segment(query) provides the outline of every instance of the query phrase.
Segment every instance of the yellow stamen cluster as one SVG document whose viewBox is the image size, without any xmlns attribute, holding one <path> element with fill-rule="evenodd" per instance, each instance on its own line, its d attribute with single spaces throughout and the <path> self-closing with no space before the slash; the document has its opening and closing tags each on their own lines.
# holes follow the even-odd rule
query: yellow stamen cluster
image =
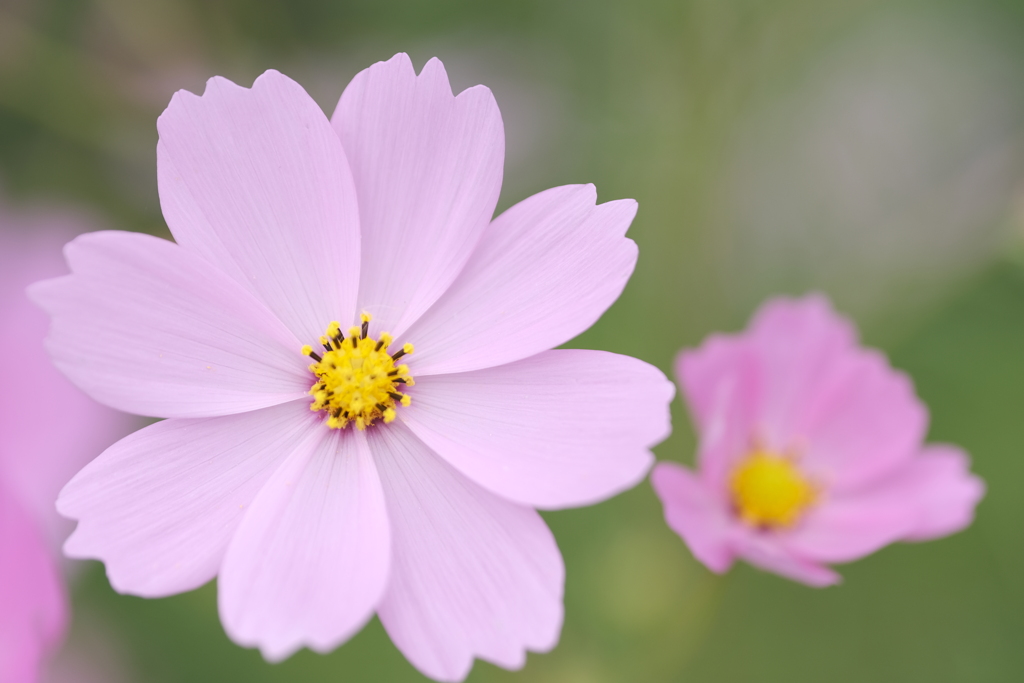
<svg viewBox="0 0 1024 683">
<path fill-rule="evenodd" d="M 338 322 L 332 322 L 320 342 L 325 350 L 322 355 L 315 352 L 311 346 L 302 346 L 302 353 L 315 361 L 308 369 L 319 378 L 309 392 L 314 398 L 310 410 L 327 412 L 326 426 L 341 430 L 352 422 L 361 431 L 381 418 L 387 424 L 396 418 L 395 405 L 409 406 L 411 398 L 399 391 L 401 385 L 410 386 L 414 384 L 407 365 L 395 363 L 402 356 L 413 352 L 413 346 L 408 344 L 392 355 L 387 352 L 393 337 L 384 331 L 377 340 L 367 336 L 371 315 L 363 313 L 361 317 L 362 325 L 351 327 L 345 339 Z"/>
<path fill-rule="evenodd" d="M 755 449 L 732 471 L 729 482 L 733 503 L 738 514 L 748 525 L 764 528 L 780 528 L 789 527 L 797 521 L 806 508 L 815 501 L 816 493 L 814 486 L 801 472 L 792 459 L 766 451 Z"/>
</svg>

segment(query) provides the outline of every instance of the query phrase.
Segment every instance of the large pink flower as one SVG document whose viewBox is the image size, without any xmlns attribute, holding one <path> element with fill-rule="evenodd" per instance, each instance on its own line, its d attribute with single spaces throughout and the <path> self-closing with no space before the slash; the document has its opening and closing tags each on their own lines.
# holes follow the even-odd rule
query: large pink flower
<svg viewBox="0 0 1024 683">
<path fill-rule="evenodd" d="M 60 488 L 79 468 L 124 432 L 124 417 L 86 397 L 52 367 L 42 345 L 48 323 L 46 315 L 28 301 L 24 289 L 30 282 L 64 272 L 59 249 L 78 226 L 74 219 L 55 214 L 17 214 L 2 212 L 0 216 L 0 429 L 0 681 L 7 683 L 30 683 L 38 680 L 46 657 L 61 640 L 68 614 L 58 560 L 58 546 L 69 529 L 53 507 Z"/>
<path fill-rule="evenodd" d="M 797 300 L 775 299 L 764 305 L 744 334 L 712 336 L 700 349 L 679 354 L 677 372 L 700 437 L 697 474 L 673 463 L 660 463 L 651 475 L 654 488 L 664 503 L 667 524 L 683 538 L 697 558 L 715 572 L 725 572 L 737 556 L 764 569 L 815 586 L 834 584 L 841 578 L 825 564 L 852 561 L 893 542 L 925 540 L 947 535 L 968 526 L 985 488 L 969 471 L 967 455 L 952 445 L 924 445 L 927 411 L 915 395 L 909 378 L 891 368 L 882 354 L 859 347 L 853 325 L 835 314 L 827 300 L 817 295 Z"/>
<path fill-rule="evenodd" d="M 477 656 L 509 668 L 523 665 L 526 649 L 547 650 L 557 642 L 562 618 L 563 565 L 554 539 L 536 510 L 591 504 L 637 484 L 653 462 L 648 448 L 668 434 L 672 385 L 657 369 L 631 358 L 597 351 L 549 350 L 588 328 L 617 297 L 634 268 L 637 246 L 624 236 L 637 207 L 631 199 L 597 205 L 593 186 L 559 187 L 534 195 L 492 220 L 501 182 L 504 149 L 502 120 L 490 91 L 478 86 L 453 97 L 443 65 L 432 59 L 417 77 L 406 55 L 364 70 L 347 87 L 330 122 L 297 83 L 270 70 L 247 89 L 214 77 L 202 97 L 179 91 L 159 120 L 158 175 L 163 212 L 177 243 L 138 234 L 98 233 L 78 238 L 65 249 L 73 275 L 38 285 L 32 294 L 54 316 L 49 346 L 56 365 L 91 395 L 114 407 L 167 419 L 125 438 L 84 469 L 62 492 L 58 509 L 80 523 L 65 549 L 71 556 L 102 558 L 116 590 L 153 597 L 190 590 L 218 576 L 220 616 L 230 637 L 277 661 L 303 646 L 325 652 L 352 636 L 375 611 L 398 647 L 422 672 L 440 679 L 461 680 Z"/>
</svg>

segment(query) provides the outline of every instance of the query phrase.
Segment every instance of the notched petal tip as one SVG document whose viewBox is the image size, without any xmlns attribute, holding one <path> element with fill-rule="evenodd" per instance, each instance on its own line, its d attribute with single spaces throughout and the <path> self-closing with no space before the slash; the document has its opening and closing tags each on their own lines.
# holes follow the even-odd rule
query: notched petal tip
<svg viewBox="0 0 1024 683">
<path fill-rule="evenodd" d="M 220 99 L 235 96 L 241 96 L 267 88 L 277 87 L 291 89 L 308 97 L 306 90 L 295 80 L 275 69 L 268 69 L 258 76 L 249 88 L 222 76 L 214 76 L 207 79 L 202 94 L 197 94 L 186 89 L 178 89 L 172 96 L 168 105 L 157 119 L 157 129 L 162 135 L 169 119 L 178 115 L 179 110 L 184 110 L 196 106 L 202 106 L 203 102 L 210 103 Z"/>
<path fill-rule="evenodd" d="M 446 69 L 440 59 L 436 57 L 432 57 L 426 63 L 418 76 L 420 79 L 436 81 L 439 90 L 444 88 L 449 96 L 454 96 Z"/>
<path fill-rule="evenodd" d="M 72 279 L 71 274 L 38 281 L 26 287 L 25 293 L 30 302 L 47 313 L 52 313 L 52 309 L 55 297 L 59 296 L 59 292 L 65 287 L 69 285 Z"/>
<path fill-rule="evenodd" d="M 569 185 L 553 188 L 547 191 L 563 190 L 567 191 L 566 198 L 571 197 L 573 193 L 579 193 L 577 199 L 583 204 L 589 204 L 596 215 L 602 217 L 610 232 L 624 236 L 634 220 L 638 210 L 638 202 L 631 198 L 622 198 L 599 202 L 597 187 L 592 183 Z M 626 240 L 631 244 L 636 245 L 632 240 Z"/>
</svg>

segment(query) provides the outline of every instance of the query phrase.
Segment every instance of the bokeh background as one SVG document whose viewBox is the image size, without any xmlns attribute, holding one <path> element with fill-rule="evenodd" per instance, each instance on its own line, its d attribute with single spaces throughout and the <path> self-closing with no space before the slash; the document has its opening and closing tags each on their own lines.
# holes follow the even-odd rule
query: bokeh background
<svg viewBox="0 0 1024 683">
<path fill-rule="evenodd" d="M 738 330 L 761 300 L 773 294 L 824 290 L 914 381 L 932 413 L 931 438 L 965 445 L 990 489 L 971 530 L 935 543 L 894 546 L 843 568 L 844 585 L 817 591 L 740 565 L 722 578 L 703 569 L 664 523 L 649 483 L 596 507 L 547 514 L 567 565 L 566 620 L 560 646 L 511 673 L 478 661 L 470 681 L 615 682 L 1024 681 L 1024 213 L 1024 2 L 1009 0 L 631 0 L 524 0 L 513 2 L 369 0 L 0 0 L 0 187 L 7 205 L 72 207 L 111 227 L 167 235 L 159 210 L 155 174 L 156 117 L 178 88 L 201 92 L 206 78 L 217 73 L 247 86 L 266 68 L 276 68 L 300 81 L 329 114 L 350 77 L 373 62 L 406 50 L 418 67 L 435 54 L 444 61 L 457 91 L 480 82 L 492 87 L 505 119 L 508 155 L 500 209 L 551 185 L 594 181 L 603 200 L 634 196 L 641 208 L 630 234 L 640 244 L 640 265 L 623 297 L 595 327 L 571 344 L 632 354 L 668 370 L 675 353 L 715 330 Z M 74 623 L 63 667 L 90 660 L 105 683 L 421 681 L 376 622 L 327 657 L 304 651 L 278 666 L 228 642 L 217 620 L 214 585 L 170 599 L 144 600 L 114 594 L 96 562 L 84 566 L 74 588 Z M 695 439 L 684 407 L 676 401 L 673 436 L 656 450 L 660 459 L 691 462 Z"/>
</svg>

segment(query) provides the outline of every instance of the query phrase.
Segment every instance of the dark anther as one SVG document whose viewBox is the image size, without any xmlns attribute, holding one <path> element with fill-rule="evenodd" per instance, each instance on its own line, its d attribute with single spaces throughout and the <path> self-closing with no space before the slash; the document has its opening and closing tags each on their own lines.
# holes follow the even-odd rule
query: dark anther
<svg viewBox="0 0 1024 683">
<path fill-rule="evenodd" d="M 382 412 L 382 413 L 386 411 L 387 407 L 380 403 L 376 403 L 376 408 Z"/>
<path fill-rule="evenodd" d="M 322 344 L 325 350 L 329 351 L 333 350 L 330 344 L 326 343 L 324 343 Z"/>
<path fill-rule="evenodd" d="M 389 396 L 393 399 L 400 402 L 402 398 L 405 398 L 402 394 L 394 392 L 389 392 Z"/>
<path fill-rule="evenodd" d="M 369 321 L 363 321 L 361 328 L 361 334 L 360 338 L 363 339 L 367 338 L 368 333 Z"/>
<path fill-rule="evenodd" d="M 399 372 L 397 369 L 388 373 L 388 376 L 391 377 L 395 376 L 399 374 Z"/>
<path fill-rule="evenodd" d="M 310 351 L 308 355 L 312 358 L 318 362 L 322 362 L 322 357 L 312 351 Z"/>
<path fill-rule="evenodd" d="M 397 360 L 404 355 L 405 355 L 405 351 L 404 348 L 403 348 L 391 356 L 393 360 Z"/>
<path fill-rule="evenodd" d="M 375 351 L 379 351 L 382 348 L 383 344 L 383 339 L 382 339 L 376 344 Z"/>
<path fill-rule="evenodd" d="M 352 346 L 354 349 L 357 348 L 358 344 L 358 339 L 357 341 L 356 337 L 351 337 Z"/>
<path fill-rule="evenodd" d="M 396 383 L 402 384 L 406 384 L 407 383 L 405 379 L 403 378 L 397 378 L 393 380 Z"/>
</svg>

